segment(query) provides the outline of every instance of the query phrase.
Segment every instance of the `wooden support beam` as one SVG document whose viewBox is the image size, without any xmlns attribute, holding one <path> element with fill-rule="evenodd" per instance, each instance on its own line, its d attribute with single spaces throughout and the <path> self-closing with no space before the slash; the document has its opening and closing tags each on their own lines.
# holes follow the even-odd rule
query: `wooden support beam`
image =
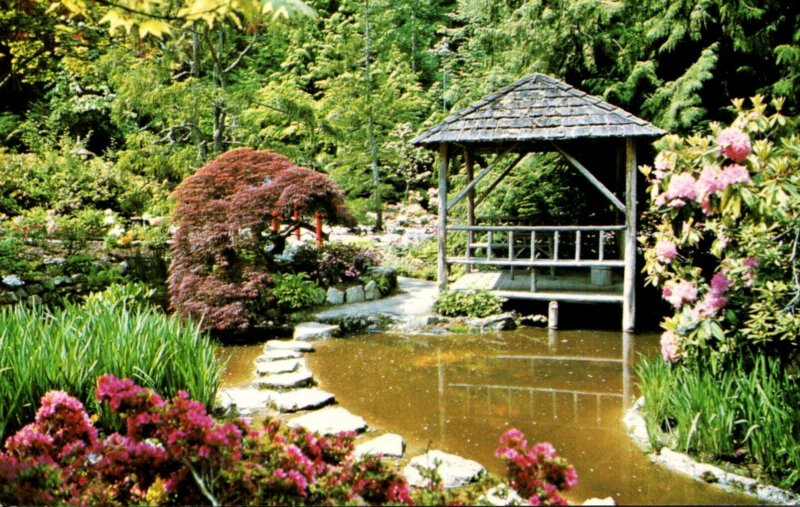
<svg viewBox="0 0 800 507">
<path fill-rule="evenodd" d="M 475 192 L 474 188 L 468 191 L 467 196 L 467 223 L 470 227 L 475 225 L 475 201 Z M 465 171 L 466 171 L 467 181 L 469 184 L 474 178 L 474 157 L 471 150 L 467 149 L 464 153 Z M 469 257 L 469 250 L 474 238 L 473 235 L 473 231 L 467 231 L 467 254 Z M 467 273 L 471 272 L 472 266 L 469 265 L 465 267 Z"/>
<path fill-rule="evenodd" d="M 437 272 L 438 286 L 440 291 L 447 290 L 447 274 L 446 270 L 447 264 L 446 253 L 447 231 L 447 219 L 448 205 L 447 200 L 448 178 L 448 148 L 447 144 L 440 144 L 438 155 L 439 202 L 438 209 L 438 253 Z"/>
<path fill-rule="evenodd" d="M 624 213 L 626 212 L 626 206 L 585 167 L 576 159 L 570 155 L 555 143 L 553 145 L 558 152 L 568 161 L 596 188 L 607 198 L 611 201 L 614 206 Z"/>
<path fill-rule="evenodd" d="M 635 291 L 636 269 L 636 242 L 637 226 L 636 222 L 637 200 L 637 164 L 636 143 L 633 138 L 626 138 L 625 172 L 626 184 L 626 223 L 624 251 L 623 300 L 623 320 L 622 325 L 623 331 L 635 331 Z"/>
<path fill-rule="evenodd" d="M 475 204 L 476 208 L 487 198 L 498 184 L 528 155 L 526 152 L 525 154 L 519 154 L 517 158 L 493 181 L 481 196 Z"/>
<path fill-rule="evenodd" d="M 447 211 L 449 211 L 471 191 L 475 188 L 480 181 L 490 172 L 492 171 L 499 161 L 516 148 L 516 143 L 497 156 L 497 157 L 492 164 L 486 167 L 471 181 L 467 185 L 459 194 L 454 197 L 452 201 L 448 204 Z"/>
</svg>

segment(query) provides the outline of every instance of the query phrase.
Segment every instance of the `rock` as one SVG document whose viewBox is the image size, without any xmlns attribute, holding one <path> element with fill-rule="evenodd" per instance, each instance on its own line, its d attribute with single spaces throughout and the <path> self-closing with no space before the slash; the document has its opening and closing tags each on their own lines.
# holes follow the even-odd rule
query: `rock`
<svg viewBox="0 0 800 507">
<path fill-rule="evenodd" d="M 413 458 L 403 470 L 403 475 L 407 478 L 409 485 L 420 487 L 428 486 L 429 481 L 423 477 L 417 467 L 431 470 L 438 467 L 438 472 L 444 488 L 449 489 L 463 486 L 476 480 L 486 473 L 485 467 L 474 461 L 466 459 L 456 455 L 448 454 L 438 450 L 432 450 L 423 455 Z"/>
<path fill-rule="evenodd" d="M 333 325 L 316 322 L 305 322 L 295 325 L 293 339 L 301 341 L 311 341 L 329 338 L 339 334 L 341 330 L 338 325 Z"/>
<path fill-rule="evenodd" d="M 273 405 L 281 412 L 293 412 L 301 410 L 309 410 L 316 409 L 334 402 L 336 397 L 332 394 L 317 388 L 303 388 L 287 392 L 279 393 L 273 398 Z"/>
<path fill-rule="evenodd" d="M 517 316 L 512 312 L 507 312 L 505 313 L 491 316 L 480 319 L 472 319 L 468 320 L 468 324 L 474 327 L 478 328 L 482 331 L 493 330 L 499 331 L 506 330 L 512 330 L 517 328 L 515 316 Z"/>
<path fill-rule="evenodd" d="M 86 281 L 86 275 L 85 275 L 81 273 L 77 273 L 70 276 L 71 281 L 76 284 L 82 283 Z"/>
<path fill-rule="evenodd" d="M 623 418 L 623 423 L 627 432 L 637 444 L 646 449 L 649 449 L 650 443 L 645 420 L 641 414 L 634 408 L 625 411 Z"/>
<path fill-rule="evenodd" d="M 387 266 L 376 266 L 368 269 L 368 274 L 373 278 L 385 278 L 388 283 L 388 289 L 393 289 L 397 287 L 398 283 L 397 276 L 397 272 L 395 268 Z"/>
<path fill-rule="evenodd" d="M 71 278 L 67 276 L 62 275 L 58 276 L 54 279 L 55 286 L 59 286 L 70 285 L 73 283 Z"/>
<path fill-rule="evenodd" d="M 255 359 L 256 364 L 277 361 L 288 359 L 297 359 L 303 357 L 303 355 L 300 351 L 287 349 L 284 350 L 277 349 L 273 350 L 264 351 L 264 353 Z"/>
<path fill-rule="evenodd" d="M 378 290 L 376 282 L 374 280 L 370 280 L 364 287 L 365 299 L 370 301 L 380 298 L 380 291 Z"/>
<path fill-rule="evenodd" d="M 326 296 L 326 300 L 327 304 L 333 305 L 337 305 L 345 303 L 345 293 L 342 291 L 333 287 L 329 287 L 327 291 Z"/>
<path fill-rule="evenodd" d="M 501 506 L 518 506 L 529 505 L 528 501 L 524 499 L 512 488 L 506 484 L 500 484 L 485 492 L 483 496 L 478 500 L 478 504 L 482 505 Z"/>
<path fill-rule="evenodd" d="M 549 321 L 545 315 L 537 314 L 534 315 L 521 316 L 520 320 L 520 324 L 528 326 L 537 327 L 545 327 Z"/>
<path fill-rule="evenodd" d="M 305 352 L 314 352 L 314 347 L 309 343 L 304 341 L 290 340 L 270 340 L 265 344 L 264 349 L 265 353 L 271 350 L 289 350 Z"/>
<path fill-rule="evenodd" d="M 611 497 L 599 498 L 593 497 L 584 501 L 581 505 L 605 506 L 612 505 L 610 506 L 616 505 L 615 500 Z"/>
<path fill-rule="evenodd" d="M 257 364 L 256 373 L 261 376 L 275 374 L 295 372 L 301 367 L 305 367 L 303 359 L 286 359 L 282 360 L 271 361 Z"/>
<path fill-rule="evenodd" d="M 800 495 L 769 485 L 758 485 L 756 492 L 759 501 L 763 503 L 767 503 L 789 505 L 796 505 L 800 504 Z"/>
<path fill-rule="evenodd" d="M 405 443 L 401 435 L 388 433 L 356 445 L 354 452 L 354 457 L 359 458 L 366 456 L 379 456 L 396 458 L 400 458 L 404 456 Z"/>
<path fill-rule="evenodd" d="M 274 374 L 263 377 L 255 381 L 254 385 L 262 389 L 288 389 L 312 385 L 314 381 L 312 373 L 305 368 L 301 368 L 296 371 L 285 373 Z"/>
<path fill-rule="evenodd" d="M 334 435 L 343 432 L 354 432 L 358 433 L 363 431 L 368 427 L 363 418 L 354 415 L 342 407 L 329 407 L 289 420 L 287 424 L 291 427 L 302 427 L 308 430 L 320 433 L 324 435 Z"/>
<path fill-rule="evenodd" d="M 217 400 L 218 405 L 223 408 L 236 408 L 240 414 L 246 415 L 256 411 L 263 410 L 269 405 L 276 393 L 272 391 L 245 387 L 246 388 L 223 388 L 218 391 Z"/>
<path fill-rule="evenodd" d="M 347 303 L 354 303 L 361 302 L 365 301 L 365 295 L 363 286 L 359 286 L 351 287 L 346 290 L 346 299 Z"/>
</svg>

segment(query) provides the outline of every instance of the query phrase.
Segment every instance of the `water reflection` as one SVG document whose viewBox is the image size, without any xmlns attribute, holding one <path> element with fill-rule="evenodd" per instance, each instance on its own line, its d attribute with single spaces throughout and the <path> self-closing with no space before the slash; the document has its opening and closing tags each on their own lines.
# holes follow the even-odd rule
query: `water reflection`
<svg viewBox="0 0 800 507">
<path fill-rule="evenodd" d="M 367 419 L 372 427 L 400 433 L 407 439 L 409 455 L 420 453 L 430 446 L 480 461 L 495 473 L 502 474 L 502 466 L 493 455 L 500 435 L 511 426 L 521 428 L 532 441 L 549 441 L 577 467 L 581 481 L 570 498 L 577 501 L 594 496 L 613 496 L 618 503 L 736 503 L 750 499 L 725 493 L 656 468 L 629 440 L 622 429 L 621 416 L 638 395 L 632 370 L 638 353 L 657 354 L 657 336 L 588 331 L 527 330 L 484 335 L 447 335 L 441 336 L 367 335 L 321 343 L 307 361 L 323 388 L 334 393 L 343 406 Z"/>
</svg>

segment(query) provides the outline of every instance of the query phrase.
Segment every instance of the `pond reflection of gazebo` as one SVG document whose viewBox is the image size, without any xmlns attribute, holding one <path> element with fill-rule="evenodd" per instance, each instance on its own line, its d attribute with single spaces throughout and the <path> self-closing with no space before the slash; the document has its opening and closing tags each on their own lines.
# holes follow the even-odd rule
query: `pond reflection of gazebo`
<svg viewBox="0 0 800 507">
<path fill-rule="evenodd" d="M 464 264 L 468 272 L 452 288 L 485 288 L 507 298 L 592 303 L 621 303 L 623 307 L 623 330 L 633 330 L 635 322 L 636 172 L 636 138 L 651 138 L 664 134 L 661 130 L 621 109 L 545 75 L 534 74 L 504 88 L 445 120 L 413 140 L 413 144 L 438 150 L 439 200 L 439 232 L 438 277 L 440 290 L 447 289 L 447 265 Z M 475 210 L 527 154 L 548 151 L 558 152 L 600 192 L 608 199 L 624 218 L 620 224 L 570 226 L 554 224 L 477 224 Z M 461 155 L 468 183 L 459 194 L 447 200 L 450 161 Z M 610 165 L 616 169 L 592 172 L 578 160 L 592 155 L 592 165 L 599 165 L 593 151 L 599 145 L 616 153 Z M 457 231 L 466 232 L 467 242 L 463 255 L 447 257 L 447 235 Z M 462 200 L 466 202 L 466 224 L 448 224 L 448 212 Z M 477 184 L 509 158 L 512 162 L 502 170 L 476 199 Z M 622 284 L 614 284 L 614 270 L 622 270 Z M 490 165 L 483 158 L 492 154 L 497 155 Z M 476 163 L 482 170 L 474 175 Z"/>
</svg>

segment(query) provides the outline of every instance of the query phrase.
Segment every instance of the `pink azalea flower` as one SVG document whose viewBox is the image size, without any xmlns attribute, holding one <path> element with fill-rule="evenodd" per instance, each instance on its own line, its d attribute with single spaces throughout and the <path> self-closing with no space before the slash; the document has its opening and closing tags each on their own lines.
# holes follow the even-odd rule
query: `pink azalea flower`
<svg viewBox="0 0 800 507">
<path fill-rule="evenodd" d="M 705 294 L 703 299 L 693 310 L 693 316 L 697 319 L 701 319 L 707 317 L 714 317 L 724 307 L 727 302 L 727 299 L 721 295 L 710 292 Z"/>
<path fill-rule="evenodd" d="M 660 340 L 662 357 L 666 362 L 673 363 L 677 362 L 681 356 L 676 335 L 669 331 L 665 331 L 662 335 Z"/>
<path fill-rule="evenodd" d="M 716 273 L 712 278 L 710 283 L 711 287 L 711 293 L 718 296 L 723 295 L 727 291 L 731 284 L 731 281 L 728 277 L 721 273 Z"/>
<path fill-rule="evenodd" d="M 697 182 L 691 174 L 685 173 L 673 176 L 669 183 L 669 184 L 666 194 L 666 199 L 680 199 L 684 198 L 688 200 L 693 200 L 696 198 L 697 194 L 696 186 Z"/>
<path fill-rule="evenodd" d="M 672 242 L 668 240 L 662 239 L 656 243 L 655 247 L 656 255 L 658 259 L 661 263 L 668 264 L 677 257 L 678 253 L 676 246 Z"/>
<path fill-rule="evenodd" d="M 678 308 L 686 302 L 692 302 L 696 300 L 697 294 L 697 290 L 692 283 L 684 280 L 681 280 L 677 282 L 671 281 L 666 283 L 662 291 L 662 297 L 670 303 L 673 307 Z"/>
<path fill-rule="evenodd" d="M 735 127 L 729 127 L 722 131 L 717 138 L 717 143 L 722 154 L 726 157 L 738 163 L 743 161 L 749 154 L 751 150 L 751 143 L 748 135 Z"/>
<path fill-rule="evenodd" d="M 722 184 L 726 187 L 732 184 L 741 183 L 748 183 L 751 181 L 749 171 L 744 167 L 738 164 L 731 164 L 733 165 L 726 166 L 721 173 L 719 178 Z"/>
<path fill-rule="evenodd" d="M 716 166 L 706 166 L 702 171 L 697 181 L 697 192 L 699 196 L 708 196 L 724 189 L 726 185 L 723 184 L 721 180 L 721 170 Z"/>
</svg>

